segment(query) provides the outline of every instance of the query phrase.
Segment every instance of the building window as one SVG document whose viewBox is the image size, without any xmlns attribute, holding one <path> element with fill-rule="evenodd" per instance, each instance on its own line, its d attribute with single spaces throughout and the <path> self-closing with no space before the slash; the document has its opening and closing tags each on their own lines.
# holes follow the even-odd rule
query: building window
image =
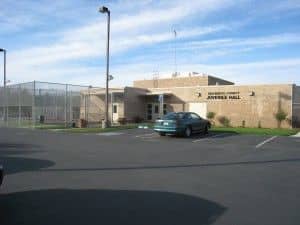
<svg viewBox="0 0 300 225">
<path fill-rule="evenodd" d="M 154 112 L 156 114 L 160 113 L 159 112 L 159 106 L 157 105 L 155 105 Z"/>
<path fill-rule="evenodd" d="M 152 104 L 147 104 L 147 120 L 152 120 Z"/>
<path fill-rule="evenodd" d="M 113 113 L 117 113 L 117 105 L 113 105 Z"/>
</svg>

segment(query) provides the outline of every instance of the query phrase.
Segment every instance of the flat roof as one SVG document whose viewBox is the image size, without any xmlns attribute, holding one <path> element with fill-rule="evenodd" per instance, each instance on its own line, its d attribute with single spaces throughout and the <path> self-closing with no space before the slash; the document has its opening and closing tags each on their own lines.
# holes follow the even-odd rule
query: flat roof
<svg viewBox="0 0 300 225">
<path fill-rule="evenodd" d="M 172 91 L 155 91 L 151 92 L 147 92 L 146 95 L 149 96 L 164 95 L 171 95 L 172 93 Z"/>
</svg>

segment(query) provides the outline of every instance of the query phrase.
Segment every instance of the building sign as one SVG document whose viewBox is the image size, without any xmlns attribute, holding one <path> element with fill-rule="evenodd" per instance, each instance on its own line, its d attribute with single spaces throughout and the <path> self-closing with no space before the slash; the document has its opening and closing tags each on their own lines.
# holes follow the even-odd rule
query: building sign
<svg viewBox="0 0 300 225">
<path fill-rule="evenodd" d="M 226 99 L 233 100 L 239 100 L 240 98 L 240 92 L 208 92 L 208 95 L 207 100 L 228 100 Z"/>
</svg>

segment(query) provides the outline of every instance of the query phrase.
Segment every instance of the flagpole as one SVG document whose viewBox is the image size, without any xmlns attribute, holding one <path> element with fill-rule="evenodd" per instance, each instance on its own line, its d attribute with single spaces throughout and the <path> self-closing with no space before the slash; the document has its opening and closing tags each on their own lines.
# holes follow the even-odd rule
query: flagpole
<svg viewBox="0 0 300 225">
<path fill-rule="evenodd" d="M 174 30 L 174 59 L 175 73 L 174 74 L 176 78 L 177 75 L 177 48 L 176 43 L 177 33 L 175 29 Z"/>
</svg>

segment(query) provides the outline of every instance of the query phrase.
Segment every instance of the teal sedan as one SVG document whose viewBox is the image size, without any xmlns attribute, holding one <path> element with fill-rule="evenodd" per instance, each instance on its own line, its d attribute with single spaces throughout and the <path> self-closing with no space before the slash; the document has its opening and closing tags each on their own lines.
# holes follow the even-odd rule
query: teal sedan
<svg viewBox="0 0 300 225">
<path fill-rule="evenodd" d="M 207 120 L 202 118 L 198 115 L 196 113 L 190 112 L 172 112 L 167 114 L 161 119 L 159 119 L 155 121 L 154 130 L 155 131 L 159 133 L 159 135 L 164 136 L 167 134 L 180 135 L 182 135 L 186 137 L 190 137 L 193 133 L 201 133 L 199 132 L 207 133 L 211 126 L 210 122 Z"/>
</svg>

